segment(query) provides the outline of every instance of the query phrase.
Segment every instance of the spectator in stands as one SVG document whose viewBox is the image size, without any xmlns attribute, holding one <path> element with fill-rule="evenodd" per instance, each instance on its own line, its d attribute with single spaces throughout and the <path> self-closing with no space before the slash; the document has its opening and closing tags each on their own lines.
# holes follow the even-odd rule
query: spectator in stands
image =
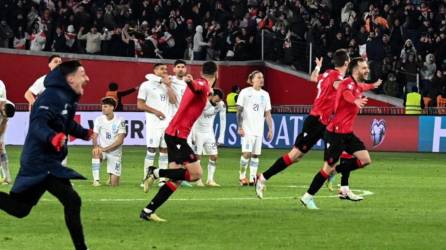
<svg viewBox="0 0 446 250">
<path fill-rule="evenodd" d="M 18 26 L 17 31 L 14 37 L 13 44 L 13 48 L 17 49 L 24 50 L 27 48 L 27 41 L 29 38 L 28 33 L 23 30 L 23 26 Z"/>
<path fill-rule="evenodd" d="M 43 30 L 43 27 L 40 22 L 37 21 L 32 24 L 33 30 L 33 31 L 30 37 L 30 50 L 35 51 L 41 51 L 44 49 L 46 42 L 47 38 L 46 35 Z"/>
<path fill-rule="evenodd" d="M 387 75 L 387 79 L 384 82 L 384 84 L 383 89 L 385 94 L 391 96 L 400 98 L 402 93 L 399 83 L 397 81 L 396 75 L 394 73 L 390 73 Z"/>
<path fill-rule="evenodd" d="M 433 54 L 428 54 L 420 70 L 421 80 L 421 89 L 424 93 L 424 91 L 428 91 L 432 86 L 432 80 L 434 76 L 437 69 L 435 62 L 435 58 Z"/>
<path fill-rule="evenodd" d="M 122 111 L 123 109 L 122 98 L 133 93 L 133 92 L 137 91 L 139 87 L 136 87 L 132 88 L 122 91 L 118 91 L 119 87 L 118 83 L 112 82 L 108 85 L 108 90 L 105 95 L 107 97 L 111 97 L 118 102 L 117 103 L 115 110 L 116 111 Z"/>
<path fill-rule="evenodd" d="M 204 42 L 203 35 L 203 27 L 200 25 L 199 24 L 196 28 L 196 30 L 195 34 L 193 38 L 193 60 L 205 60 L 206 56 L 206 46 L 209 46 L 210 44 L 206 42 Z"/>
<path fill-rule="evenodd" d="M 408 56 L 407 60 L 400 60 L 402 61 L 401 68 L 400 68 L 406 83 L 405 85 L 406 87 L 406 91 L 410 91 L 413 87 L 417 85 L 417 75 L 419 67 L 417 62 L 416 59 L 416 55 L 412 53 L 409 53 Z"/>
<path fill-rule="evenodd" d="M 0 22 L 0 48 L 8 48 L 10 40 L 14 37 L 14 34 L 11 28 L 5 19 L 2 19 Z"/>
<path fill-rule="evenodd" d="M 56 29 L 56 33 L 51 47 L 53 52 L 63 52 L 67 51 L 67 47 L 66 43 L 67 43 L 65 35 L 61 27 L 57 27 Z"/>
<path fill-rule="evenodd" d="M 104 33 L 100 34 L 95 26 L 93 26 L 88 33 L 84 34 L 83 35 L 83 31 L 86 29 L 82 26 L 79 30 L 77 38 L 79 40 L 86 40 L 86 44 L 85 51 L 90 54 L 100 54 L 101 50 L 101 45 L 102 41 L 107 39 L 108 35 L 107 30 L 104 30 Z"/>
</svg>

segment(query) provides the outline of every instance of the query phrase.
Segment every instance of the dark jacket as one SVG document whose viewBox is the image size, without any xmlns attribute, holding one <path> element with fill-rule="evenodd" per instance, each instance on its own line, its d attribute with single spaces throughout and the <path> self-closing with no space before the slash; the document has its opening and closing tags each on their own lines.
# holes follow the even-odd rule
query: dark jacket
<svg viewBox="0 0 446 250">
<path fill-rule="evenodd" d="M 86 179 L 82 175 L 69 168 L 65 167 L 61 164 L 62 160 L 67 156 L 67 150 L 66 143 L 60 152 L 57 152 L 51 143 L 51 141 L 55 134 L 61 132 L 79 138 L 87 139 L 89 132 L 73 120 L 79 96 L 72 90 L 59 70 L 55 69 L 46 76 L 44 83 L 46 89 L 37 99 L 33 106 L 30 116 L 30 125 L 21 156 L 20 169 L 11 192 L 22 192 L 42 182 L 49 174 L 59 178 L 70 179 Z"/>
</svg>

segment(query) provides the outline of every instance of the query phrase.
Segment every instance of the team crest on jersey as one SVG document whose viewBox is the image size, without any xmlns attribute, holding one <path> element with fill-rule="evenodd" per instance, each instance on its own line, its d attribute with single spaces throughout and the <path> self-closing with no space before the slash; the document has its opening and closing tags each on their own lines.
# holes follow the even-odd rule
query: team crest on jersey
<svg viewBox="0 0 446 250">
<path fill-rule="evenodd" d="M 373 146 L 373 147 L 377 147 L 384 142 L 385 137 L 386 133 L 386 123 L 384 119 L 373 119 L 372 124 L 371 122 L 370 135 L 372 140 Z"/>
</svg>

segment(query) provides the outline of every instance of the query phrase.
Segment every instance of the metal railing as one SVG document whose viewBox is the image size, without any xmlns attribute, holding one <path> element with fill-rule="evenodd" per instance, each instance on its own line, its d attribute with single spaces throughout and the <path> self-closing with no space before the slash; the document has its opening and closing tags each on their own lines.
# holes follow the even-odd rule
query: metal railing
<svg viewBox="0 0 446 250">
<path fill-rule="evenodd" d="M 405 108 L 395 107 L 366 107 L 360 110 L 360 115 L 405 115 Z M 277 105 L 272 107 L 272 113 L 285 114 L 306 114 L 310 113 L 312 106 L 310 105 Z M 446 115 L 446 108 L 429 107 L 422 110 L 422 115 Z M 101 111 L 101 104 L 78 104 L 78 111 Z M 124 104 L 122 112 L 135 112 L 139 111 L 137 108 L 136 104 Z M 16 111 L 28 111 L 28 104 L 24 103 L 16 103 Z"/>
</svg>

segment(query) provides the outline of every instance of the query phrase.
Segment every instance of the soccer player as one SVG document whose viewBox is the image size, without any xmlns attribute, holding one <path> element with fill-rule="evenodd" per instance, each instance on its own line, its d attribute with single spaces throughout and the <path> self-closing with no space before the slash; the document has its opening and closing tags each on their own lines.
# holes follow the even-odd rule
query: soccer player
<svg viewBox="0 0 446 250">
<path fill-rule="evenodd" d="M 206 185 L 212 187 L 219 187 L 220 185 L 215 182 L 214 177 L 216 169 L 216 164 L 218 157 L 218 151 L 215 133 L 213 127 L 216 114 L 219 113 L 220 123 L 220 128 L 218 140 L 218 144 L 223 144 L 226 125 L 226 108 L 223 99 L 223 92 L 219 89 L 213 89 L 213 94 L 208 97 L 208 101 L 203 112 L 199 118 L 194 124 L 190 138 L 191 145 L 194 150 L 199 162 L 202 154 L 209 156 L 208 165 L 208 175 Z M 197 182 L 197 186 L 204 186 L 200 178 Z"/>
<path fill-rule="evenodd" d="M 94 126 L 92 160 L 93 186 L 100 186 L 100 168 L 101 160 L 107 160 L 107 172 L 109 176 L 107 183 L 113 187 L 118 186 L 121 174 L 122 145 L 126 134 L 126 130 L 124 120 L 114 114 L 114 110 L 117 105 L 117 101 L 111 97 L 106 97 L 101 100 L 102 108 L 102 115 L 95 119 Z"/>
<path fill-rule="evenodd" d="M 168 163 L 167 148 L 164 137 L 164 133 L 169 123 L 169 103 L 174 104 L 177 102 L 175 92 L 172 87 L 172 82 L 168 74 L 167 65 L 163 63 L 158 63 L 154 65 L 153 74 L 146 75 L 147 81 L 143 82 L 140 87 L 137 98 L 137 106 L 139 110 L 145 111 L 146 117 L 146 134 L 147 150 L 144 165 L 144 175 L 143 180 L 147 176 L 147 172 L 149 167 L 154 165 L 154 161 L 157 149 L 159 149 L 159 159 L 158 166 L 162 169 L 167 169 Z"/>
<path fill-rule="evenodd" d="M 265 119 L 268 126 L 268 131 L 267 140 L 272 140 L 273 133 L 272 128 L 271 103 L 269 94 L 264 90 L 262 88 L 264 84 L 264 78 L 262 73 L 256 70 L 249 74 L 247 83 L 253 86 L 251 87 L 244 88 L 240 93 L 237 100 L 237 116 L 238 132 L 241 137 L 241 141 L 242 155 L 240 159 L 240 170 L 239 175 L 240 185 L 244 186 L 248 185 L 253 185 L 256 177 L 259 164 L 259 158 L 261 151 L 263 139 L 264 125 Z M 248 164 L 250 169 L 249 182 L 246 176 Z"/>
<path fill-rule="evenodd" d="M 197 158 L 193 151 L 187 143 L 187 137 L 189 136 L 192 126 L 202 113 L 208 100 L 208 97 L 217 78 L 217 65 L 213 62 L 205 62 L 202 67 L 202 78 L 196 80 L 192 80 L 192 76 L 188 75 L 185 80 L 188 87 L 184 95 L 178 111 L 170 123 L 166 131 L 165 137 L 168 150 L 170 169 L 157 169 L 154 167 L 150 167 L 146 178 L 144 181 L 145 191 L 147 192 L 152 183 L 157 179 L 161 177 L 169 178 L 170 180 L 160 188 L 158 192 L 148 205 L 141 211 L 140 218 L 144 220 L 159 222 L 164 222 L 165 220 L 158 217 L 155 212 L 176 190 L 178 185 L 182 180 L 193 181 L 200 179 L 202 175 L 202 170 Z M 184 166 L 184 168 L 179 167 Z"/>
<path fill-rule="evenodd" d="M 0 97 L 0 159 L 1 173 L 2 177 L 0 179 L 0 184 L 7 185 L 12 183 L 12 179 L 10 174 L 8 157 L 6 152 L 4 136 L 6 132 L 7 123 L 9 118 L 13 117 L 15 113 L 15 108 L 14 104 L 7 100 Z M 1 97 L 4 95 L 0 93 Z"/>
<path fill-rule="evenodd" d="M 262 199 L 267 180 L 285 169 L 292 164 L 301 160 L 304 156 L 323 136 L 325 129 L 331 118 L 334 108 L 334 102 L 336 95 L 336 91 L 347 70 L 350 59 L 347 50 L 340 49 L 334 53 L 333 58 L 335 69 L 329 69 L 322 74 L 318 75 L 322 63 L 322 59 L 316 59 L 316 68 L 312 73 L 311 80 L 317 82 L 317 87 L 318 91 L 312 108 L 309 116 L 305 119 L 302 131 L 297 137 L 293 147 L 290 152 L 277 159 L 275 163 L 266 171 L 260 174 L 256 182 L 256 193 L 258 198 Z"/>
<path fill-rule="evenodd" d="M 37 96 L 41 95 L 45 89 L 44 82 L 46 75 L 42 75 L 44 76 L 39 77 L 28 89 L 25 93 L 24 96 L 27 101 L 28 101 L 30 111 L 32 106 L 36 100 Z M 50 70 L 51 71 L 55 69 L 56 67 L 62 63 L 62 58 L 58 55 L 54 54 L 56 55 L 51 55 L 48 60 L 48 66 Z"/>
<path fill-rule="evenodd" d="M 30 125 L 21 156 L 20 169 L 10 193 L 0 192 L 0 209 L 17 218 L 23 218 L 27 216 L 45 192 L 48 191 L 64 205 L 65 221 L 76 250 L 87 250 L 81 222 L 81 199 L 70 183 L 70 179 L 85 179 L 83 176 L 73 170 L 62 165 L 61 162 L 67 154 L 67 139 L 69 135 L 86 140 L 91 139 L 92 131 L 81 127 L 74 119 L 76 108 L 76 103 L 84 92 L 84 87 L 89 80 L 84 68 L 78 61 L 68 61 L 63 63 L 47 75 L 45 81 L 46 91 L 37 99 L 32 108 L 30 116 Z"/>
<path fill-rule="evenodd" d="M 362 141 L 353 134 L 353 123 L 360 109 L 364 107 L 367 102 L 367 98 L 362 96 L 363 92 L 379 87 L 382 81 L 380 80 L 373 84 L 365 84 L 363 83 L 367 77 L 369 70 L 367 62 L 362 58 L 355 58 L 350 62 L 349 67 L 352 75 L 341 82 L 337 91 L 335 102 L 334 117 L 327 126 L 324 137 L 325 141 L 324 164 L 323 168 L 316 174 L 308 190 L 300 199 L 301 203 L 309 209 L 318 209 L 314 201 L 314 196 L 334 169 L 335 165 L 344 151 L 354 156 L 351 160 L 350 164 L 342 164 L 336 167 L 336 171 L 341 173 L 346 172 L 350 172 L 359 168 L 363 168 L 371 163 L 371 158 Z M 347 187 L 341 188 L 341 197 L 348 199 L 350 190 Z"/>
</svg>

